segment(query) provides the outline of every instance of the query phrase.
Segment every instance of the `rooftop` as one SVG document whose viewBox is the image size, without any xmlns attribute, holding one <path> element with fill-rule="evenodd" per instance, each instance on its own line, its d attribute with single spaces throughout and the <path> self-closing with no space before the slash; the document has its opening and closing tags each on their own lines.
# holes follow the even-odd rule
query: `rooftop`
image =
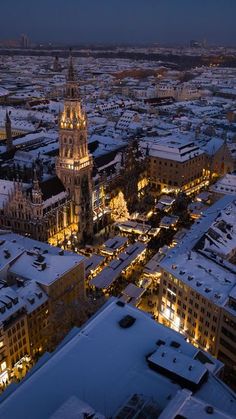
<svg viewBox="0 0 236 419">
<path fill-rule="evenodd" d="M 223 219 L 224 215 L 230 218 L 232 225 L 235 215 L 236 207 L 234 201 L 235 197 L 226 196 L 207 209 L 199 221 L 195 222 L 191 230 L 187 232 L 183 240 L 176 245 L 173 249 L 170 249 L 166 256 L 160 263 L 161 268 L 166 270 L 211 301 L 218 305 L 224 305 L 228 298 L 229 294 L 236 284 L 236 267 L 226 260 L 223 260 L 221 254 L 218 258 L 216 254 L 211 257 L 210 249 L 207 249 L 208 239 L 211 224 L 219 223 Z M 227 241 L 221 238 L 220 235 L 215 236 L 211 233 L 213 238 L 209 243 L 209 247 L 214 246 L 215 242 L 218 247 L 218 252 L 222 248 L 227 247 Z M 224 235 L 222 230 L 220 234 Z M 216 241 L 220 236 L 220 240 Z"/>
<path fill-rule="evenodd" d="M 151 319 L 147 314 L 129 305 L 118 303 L 117 299 L 112 299 L 107 305 L 80 330 L 76 332 L 53 354 L 40 363 L 18 386 L 10 387 L 7 392 L 3 393 L 0 408 L 0 416 L 6 419 L 25 419 L 26 417 L 36 419 L 48 419 L 59 410 L 61 406 L 73 397 L 83 401 L 96 411 L 108 417 L 115 417 L 117 411 L 135 394 L 151 398 L 161 411 L 167 407 L 170 402 L 182 388 L 180 383 L 181 379 L 177 373 L 175 380 L 171 379 L 163 372 L 154 371 L 148 364 L 147 358 L 160 347 L 176 355 L 181 362 L 179 374 L 185 374 L 190 363 L 194 365 L 199 374 L 207 372 L 206 380 L 194 394 L 194 396 L 233 417 L 236 409 L 236 399 L 232 392 L 213 375 L 221 366 L 220 362 L 216 360 L 206 353 L 205 357 L 206 363 L 202 364 L 197 357 L 199 350 L 185 341 L 183 336 Z M 124 326 L 124 320 L 127 316 L 133 320 L 132 325 Z M 69 419 L 74 417 L 70 412 Z"/>
<path fill-rule="evenodd" d="M 72 269 L 76 266 L 81 264 L 84 260 L 83 256 L 77 254 L 71 255 L 73 254 L 64 255 L 63 253 L 60 255 L 54 255 L 46 253 L 42 254 L 37 251 L 27 251 L 22 254 L 12 266 L 9 270 L 10 274 L 27 280 L 31 280 L 36 281 L 41 284 L 47 285 L 51 284 L 64 274 Z"/>
</svg>

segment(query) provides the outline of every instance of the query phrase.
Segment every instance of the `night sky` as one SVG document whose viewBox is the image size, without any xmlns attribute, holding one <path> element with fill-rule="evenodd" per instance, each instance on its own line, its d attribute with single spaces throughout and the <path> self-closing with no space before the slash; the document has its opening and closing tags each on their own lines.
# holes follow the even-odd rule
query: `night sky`
<svg viewBox="0 0 236 419">
<path fill-rule="evenodd" d="M 45 41 L 69 43 L 146 43 L 150 42 L 163 43 L 189 43 L 190 39 L 202 40 L 206 39 L 208 43 L 213 44 L 236 45 L 236 0 L 93 0 L 0 0 L 0 39 L 18 38 L 21 33 L 25 33 L 34 41 Z"/>
</svg>

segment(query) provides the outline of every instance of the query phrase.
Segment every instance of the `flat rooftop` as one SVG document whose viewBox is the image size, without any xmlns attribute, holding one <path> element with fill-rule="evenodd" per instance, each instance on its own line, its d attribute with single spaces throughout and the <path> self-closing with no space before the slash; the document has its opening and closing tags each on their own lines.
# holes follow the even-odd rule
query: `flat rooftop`
<svg viewBox="0 0 236 419">
<path fill-rule="evenodd" d="M 82 264 L 80 263 L 84 261 L 84 257 L 76 254 L 72 255 L 66 255 L 36 254 L 30 251 L 27 251 L 18 258 L 9 270 L 9 273 L 14 274 L 15 276 L 29 280 L 33 280 L 41 284 L 49 285 L 55 281 L 60 277 L 65 274 L 76 266 Z"/>
<path fill-rule="evenodd" d="M 111 299 L 102 310 L 68 340 L 54 353 L 31 372 L 28 377 L 18 385 L 4 393 L 0 398 L 0 417 L 7 419 L 49 419 L 72 395 L 88 404 L 94 409 L 107 417 L 113 416 L 127 401 L 133 394 L 141 394 L 154 400 L 162 411 L 181 388 L 177 380 L 173 381 L 166 376 L 151 369 L 148 364 L 147 357 L 161 345 L 172 352 L 176 351 L 177 356 L 183 356 L 195 363 L 199 369 L 218 371 L 221 366 L 219 361 L 206 354 L 206 361 L 204 365 L 196 359 L 199 350 L 185 341 L 183 336 L 168 328 L 155 322 L 152 318 L 145 313 L 129 305 L 117 305 L 117 299 Z M 236 400 L 232 392 L 224 385 L 209 371 L 209 376 L 196 394 L 198 398 L 201 390 L 201 400 L 206 399 L 207 403 L 225 411 L 229 414 L 234 415 L 236 410 Z M 129 327 L 121 327 L 121 322 L 127 315 L 135 319 L 134 323 Z M 186 369 L 185 361 L 180 365 L 183 373 Z"/>
</svg>

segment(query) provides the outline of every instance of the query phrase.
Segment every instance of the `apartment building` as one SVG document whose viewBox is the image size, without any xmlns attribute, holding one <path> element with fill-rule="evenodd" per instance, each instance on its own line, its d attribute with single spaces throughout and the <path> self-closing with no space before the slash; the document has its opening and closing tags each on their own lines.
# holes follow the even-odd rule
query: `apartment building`
<svg viewBox="0 0 236 419">
<path fill-rule="evenodd" d="M 160 261 L 160 271 L 159 320 L 170 327 L 183 333 L 193 344 L 208 351 L 221 359 L 226 363 L 232 366 L 236 366 L 236 337 L 235 333 L 236 315 L 236 268 L 235 264 L 236 244 L 236 196 L 225 196 L 206 211 L 185 236 L 182 241 L 169 251 L 164 259 Z"/>
<path fill-rule="evenodd" d="M 0 354 L 1 358 L 0 365 L 0 384 L 7 383 L 10 377 L 10 372 L 16 365 L 19 360 L 30 355 L 29 339 L 27 317 L 24 302 L 13 289 L 8 287 L 0 289 Z"/>
<path fill-rule="evenodd" d="M 44 352 L 50 345 L 50 336 L 48 329 L 59 304 L 65 310 L 66 305 L 76 303 L 84 297 L 84 257 L 70 253 L 44 243 L 10 233 L 0 235 L 0 356 L 0 384 L 4 384 L 10 379 L 16 368 L 24 363 L 27 364 L 31 359 Z"/>
<path fill-rule="evenodd" d="M 175 137 L 170 136 L 150 143 L 150 147 L 148 151 L 149 157 L 148 173 L 151 184 L 161 190 L 176 190 L 187 191 L 196 188 L 206 180 L 206 173 L 205 169 L 206 165 L 206 154 L 196 145 L 190 141 L 185 141 L 177 136 Z"/>
<path fill-rule="evenodd" d="M 112 299 L 81 329 L 73 331 L 54 353 L 46 355 L 22 383 L 9 390 L 5 396 L 0 397 L 0 416 L 7 419 L 31 417 L 37 419 L 73 418 L 75 414 L 79 417 L 116 418 L 138 417 L 170 419 L 193 417 L 192 412 L 200 418 L 206 418 L 209 414 L 220 419 L 233 418 L 235 414 L 236 400 L 234 393 L 219 379 L 223 364 L 209 354 L 188 343 L 182 335 L 158 323 L 138 309 L 117 299 Z"/>
</svg>

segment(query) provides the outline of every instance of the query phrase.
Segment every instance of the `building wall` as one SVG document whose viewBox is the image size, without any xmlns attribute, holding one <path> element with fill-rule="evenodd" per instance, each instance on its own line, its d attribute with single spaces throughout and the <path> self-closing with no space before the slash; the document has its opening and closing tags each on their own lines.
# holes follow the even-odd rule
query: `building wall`
<svg viewBox="0 0 236 419">
<path fill-rule="evenodd" d="M 166 323 L 171 327 L 186 334 L 190 341 L 197 346 L 209 351 L 213 355 L 217 354 L 217 338 L 220 322 L 220 309 L 207 299 L 187 285 L 167 272 L 163 270 L 160 283 L 159 306 L 159 320 L 164 323 Z"/>
<path fill-rule="evenodd" d="M 165 187 L 175 188 L 176 189 L 181 188 L 182 190 L 189 187 L 193 184 L 204 179 L 205 173 L 204 169 L 206 166 L 206 156 L 202 154 L 197 156 L 182 163 L 174 160 L 165 159 L 160 157 L 152 156 L 149 157 L 148 171 L 150 180 L 150 182 L 157 186 L 159 185 L 162 189 Z"/>
<path fill-rule="evenodd" d="M 228 365 L 236 365 L 236 353 L 235 349 L 236 339 L 236 312 L 231 311 L 216 305 L 186 284 L 165 270 L 162 270 L 159 292 L 159 305 L 158 309 L 159 317 L 159 321 L 180 332 L 186 335 L 190 342 L 196 346 L 208 351 Z"/>
<path fill-rule="evenodd" d="M 7 339 L 6 343 L 7 349 L 7 364 L 9 369 L 12 369 L 19 360 L 26 355 L 30 355 L 29 335 L 27 319 L 27 315 L 25 311 L 17 313 L 14 319 L 11 320 L 4 328 Z"/>
<path fill-rule="evenodd" d="M 32 357 L 45 351 L 47 347 L 47 342 L 48 340 L 45 331 L 48 325 L 49 319 L 49 305 L 47 301 L 40 305 L 34 310 L 27 315 L 28 329 L 29 333 L 30 353 Z"/>
<path fill-rule="evenodd" d="M 43 203 L 33 204 L 29 196 L 26 196 L 23 191 L 19 189 L 9 197 L 9 201 L 0 212 L 0 220 L 1 226 L 20 234 L 26 234 L 37 240 L 46 241 L 50 238 L 69 226 L 74 222 L 74 207 L 69 200 L 58 203 L 52 207 L 44 209 Z"/>
<path fill-rule="evenodd" d="M 223 309 L 221 313 L 220 330 L 219 328 L 218 345 L 217 343 L 218 348 L 217 357 L 223 361 L 226 364 L 230 366 L 236 366 L 236 310 L 235 314 L 227 310 Z"/>
</svg>

